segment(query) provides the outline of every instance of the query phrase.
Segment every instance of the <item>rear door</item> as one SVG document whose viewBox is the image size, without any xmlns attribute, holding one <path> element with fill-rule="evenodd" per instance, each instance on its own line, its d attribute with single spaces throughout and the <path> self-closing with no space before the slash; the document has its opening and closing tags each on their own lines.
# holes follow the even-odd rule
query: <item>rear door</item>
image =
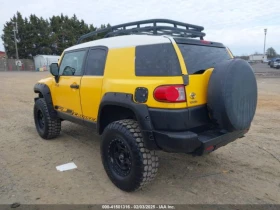
<svg viewBox="0 0 280 210">
<path fill-rule="evenodd" d="M 230 55 L 226 47 L 221 44 L 197 40 L 188 42 L 186 42 L 178 39 L 177 44 L 183 57 L 184 62 L 186 66 L 187 72 L 189 76 L 189 85 L 187 85 L 185 89 L 186 91 L 188 107 L 199 106 L 207 103 L 207 96 L 208 82 L 214 68 L 216 64 L 224 60 L 232 59 L 232 55 Z"/>
<path fill-rule="evenodd" d="M 103 80 L 104 70 L 106 61 L 107 53 L 107 48 L 103 47 L 96 47 L 90 49 L 87 56 L 85 64 L 85 71 L 81 81 L 81 87 L 80 91 L 81 97 L 81 102 L 84 121 L 86 123 L 92 124 L 94 125 L 96 121 L 99 107 L 101 99 L 101 95 Z"/>
</svg>

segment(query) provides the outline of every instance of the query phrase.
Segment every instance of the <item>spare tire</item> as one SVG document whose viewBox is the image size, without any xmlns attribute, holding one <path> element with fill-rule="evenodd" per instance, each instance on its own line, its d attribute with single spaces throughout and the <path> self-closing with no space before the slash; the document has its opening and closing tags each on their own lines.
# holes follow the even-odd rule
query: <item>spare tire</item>
<svg viewBox="0 0 280 210">
<path fill-rule="evenodd" d="M 251 67 L 246 61 L 239 59 L 230 59 L 222 62 L 216 65 L 210 77 L 208 87 L 208 93 L 207 98 L 210 117 L 214 122 L 218 124 L 220 128 L 230 131 L 249 129 L 252 121 L 255 114 L 257 103 L 257 85 L 255 76 Z"/>
</svg>

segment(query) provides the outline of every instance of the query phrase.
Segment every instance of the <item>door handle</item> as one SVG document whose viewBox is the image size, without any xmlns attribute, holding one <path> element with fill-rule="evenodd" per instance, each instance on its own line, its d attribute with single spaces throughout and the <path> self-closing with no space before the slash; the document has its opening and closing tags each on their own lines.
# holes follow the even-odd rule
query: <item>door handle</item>
<svg viewBox="0 0 280 210">
<path fill-rule="evenodd" d="M 79 89 L 79 85 L 74 83 L 70 85 L 70 88 L 77 89 Z"/>
</svg>

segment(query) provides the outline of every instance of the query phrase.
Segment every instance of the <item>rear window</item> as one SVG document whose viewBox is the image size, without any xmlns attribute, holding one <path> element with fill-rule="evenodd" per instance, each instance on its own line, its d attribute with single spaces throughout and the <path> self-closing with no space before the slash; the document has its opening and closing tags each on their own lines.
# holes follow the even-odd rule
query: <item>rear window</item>
<svg viewBox="0 0 280 210">
<path fill-rule="evenodd" d="M 200 72 L 205 70 L 209 68 L 215 67 L 216 64 L 224 60 L 226 60 L 231 59 L 231 58 L 226 49 L 226 48 L 215 47 L 199 45 L 178 44 L 179 47 L 184 58 L 185 63 L 188 71 L 188 74 L 192 74 Z"/>
<path fill-rule="evenodd" d="M 182 75 L 178 58 L 173 46 L 170 42 L 165 44 L 158 44 L 150 45 L 136 46 L 136 51 L 135 72 L 136 76 L 177 76 Z"/>
</svg>

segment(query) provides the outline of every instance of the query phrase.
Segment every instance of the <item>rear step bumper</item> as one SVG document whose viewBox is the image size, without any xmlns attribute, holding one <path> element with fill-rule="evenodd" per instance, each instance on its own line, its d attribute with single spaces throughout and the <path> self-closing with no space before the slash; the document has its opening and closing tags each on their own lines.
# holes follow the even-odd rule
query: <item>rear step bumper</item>
<svg viewBox="0 0 280 210">
<path fill-rule="evenodd" d="M 189 131 L 181 132 L 170 132 L 154 131 L 154 137 L 158 146 L 163 150 L 168 152 L 187 153 L 191 153 L 194 155 L 202 155 L 213 151 L 239 138 L 245 137 L 243 136 L 249 130 L 243 130 L 231 132 L 222 132 L 214 130 L 210 130 L 205 132 L 198 134 Z"/>
</svg>

